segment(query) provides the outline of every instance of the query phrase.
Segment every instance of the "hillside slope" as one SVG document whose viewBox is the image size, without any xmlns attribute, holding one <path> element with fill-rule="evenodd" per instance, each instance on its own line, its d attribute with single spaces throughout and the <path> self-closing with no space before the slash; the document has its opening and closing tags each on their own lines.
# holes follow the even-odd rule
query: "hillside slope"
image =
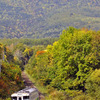
<svg viewBox="0 0 100 100">
<path fill-rule="evenodd" d="M 100 1 L 98 0 L 57 0 L 34 0 L 0 0 L 0 37 L 2 38 L 6 37 L 7 38 L 15 38 L 13 37 L 22 38 L 20 37 L 27 38 L 37 38 L 54 37 L 58 37 L 61 31 L 67 27 L 69 26 L 73 26 L 77 28 L 81 28 L 84 27 L 95 30 L 99 30 L 100 28 Z"/>
</svg>

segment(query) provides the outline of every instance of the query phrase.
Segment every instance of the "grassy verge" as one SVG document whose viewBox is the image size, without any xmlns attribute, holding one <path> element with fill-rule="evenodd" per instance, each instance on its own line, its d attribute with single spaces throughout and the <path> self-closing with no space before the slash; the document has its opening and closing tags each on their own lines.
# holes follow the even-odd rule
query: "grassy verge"
<svg viewBox="0 0 100 100">
<path fill-rule="evenodd" d="M 41 86 L 39 82 L 34 80 L 26 71 L 24 71 L 25 73 L 33 83 L 35 85 L 33 86 L 37 86 L 36 87 L 44 96 L 48 96 L 48 88 L 43 86 Z"/>
<path fill-rule="evenodd" d="M 43 94 L 45 98 L 41 99 L 44 100 L 67 100 L 65 99 L 66 97 L 62 91 L 59 91 L 51 87 L 41 86 L 39 82 L 34 80 L 26 71 L 24 71 L 25 73 L 34 84 L 34 87 L 35 85 L 37 89 Z"/>
<path fill-rule="evenodd" d="M 11 98 L 1 99 L 0 97 L 0 100 L 11 100 Z"/>
</svg>

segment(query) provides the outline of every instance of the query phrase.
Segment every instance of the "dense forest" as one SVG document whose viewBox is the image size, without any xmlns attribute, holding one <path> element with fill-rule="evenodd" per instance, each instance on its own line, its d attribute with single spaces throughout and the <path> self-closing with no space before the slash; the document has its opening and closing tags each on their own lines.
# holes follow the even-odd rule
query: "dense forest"
<svg viewBox="0 0 100 100">
<path fill-rule="evenodd" d="M 5 99 L 6 97 L 10 97 L 10 96 L 12 93 L 21 89 L 25 87 L 24 86 L 21 76 L 21 69 L 17 63 L 15 62 L 17 62 L 12 53 L 8 47 L 3 45 L 4 44 L 0 44 L 0 100 L 1 100 L 1 98 Z"/>
<path fill-rule="evenodd" d="M 44 47 L 45 49 L 47 45 L 49 45 L 53 44 L 53 42 L 58 40 L 58 38 L 46 38 L 48 39 L 44 38 L 46 39 L 33 39 L 35 40 L 31 39 L 0 39 L 0 100 L 4 99 L 5 100 L 7 97 L 8 99 L 6 100 L 10 100 L 10 98 L 9 98 L 11 94 L 21 89 L 25 88 L 21 75 L 21 73 L 24 69 L 25 64 L 27 64 L 32 55 L 35 53 L 36 47 L 38 51 L 39 50 L 44 50 Z"/>
<path fill-rule="evenodd" d="M 41 84 L 41 86 L 44 86 L 48 88 L 48 93 L 49 95 L 46 100 L 100 100 L 100 31 L 95 32 L 97 31 L 89 30 L 84 28 L 82 29 L 78 29 L 71 27 L 70 27 L 64 30 L 63 31 L 59 39 L 59 40 L 54 42 L 53 45 L 49 45 L 43 50 L 44 49 L 38 51 L 36 47 L 35 50 L 35 51 L 29 61 L 25 66 L 26 71 L 30 74 L 30 76 Z"/>
<path fill-rule="evenodd" d="M 0 0 L 0 38 L 37 38 L 54 37 L 58 37 L 64 28 L 65 29 L 66 27 L 73 26 L 79 28 L 85 27 L 89 29 L 98 30 L 100 29 L 100 0 L 58 0 L 35 0 Z"/>
<path fill-rule="evenodd" d="M 45 100 L 100 100 L 100 31 L 96 31 L 85 29 L 87 28 L 78 29 L 71 27 L 68 28 L 63 30 L 62 33 L 59 38 L 31 39 L 0 39 L 0 63 L 1 67 L 0 80 L 0 97 L 2 97 L 2 99 L 0 100 L 8 98 L 12 93 L 21 89 L 25 87 L 24 86 L 21 75 L 21 71 L 24 70 L 29 74 L 32 79 L 34 79 L 34 82 L 38 82 L 41 87 L 45 87 L 46 89 Z M 6 100 L 10 100 L 10 97 L 9 99 Z"/>
<path fill-rule="evenodd" d="M 10 97 L 11 94 L 21 89 L 25 88 L 25 86 L 21 74 L 23 70 L 33 79 L 34 83 L 38 83 L 41 87 L 46 89 L 44 94 L 39 90 L 45 97 L 45 100 L 100 100 L 100 0 L 41 0 L 0 0 L 0 100 L 11 100 Z"/>
</svg>

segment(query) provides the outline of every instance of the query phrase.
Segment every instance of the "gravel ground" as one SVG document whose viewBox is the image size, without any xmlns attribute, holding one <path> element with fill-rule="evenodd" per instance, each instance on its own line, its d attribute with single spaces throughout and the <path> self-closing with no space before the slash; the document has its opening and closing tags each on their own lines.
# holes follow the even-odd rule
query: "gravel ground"
<svg viewBox="0 0 100 100">
<path fill-rule="evenodd" d="M 34 85 L 34 84 L 25 73 L 26 72 L 22 72 L 22 77 L 26 88 L 27 87 L 32 87 L 36 88 Z M 44 95 L 43 94 L 39 92 L 39 96 L 40 100 L 45 100 Z"/>
</svg>

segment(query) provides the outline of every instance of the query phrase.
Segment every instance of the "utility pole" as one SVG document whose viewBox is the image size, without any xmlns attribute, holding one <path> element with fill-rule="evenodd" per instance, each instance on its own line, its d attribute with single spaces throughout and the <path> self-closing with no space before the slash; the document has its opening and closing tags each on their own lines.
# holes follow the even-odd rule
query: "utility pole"
<svg viewBox="0 0 100 100">
<path fill-rule="evenodd" d="M 5 50 L 3 46 L 3 54 L 2 58 L 4 62 L 5 58 L 5 56 L 4 58 L 5 54 Z"/>
<path fill-rule="evenodd" d="M 2 58 L 0 61 L 0 78 L 1 76 L 1 69 L 2 59 L 4 61 L 5 57 L 4 59 L 5 52 L 3 51 L 5 51 L 3 47 L 2 54 Z"/>
<path fill-rule="evenodd" d="M 1 68 L 2 60 L 0 60 L 0 78 L 1 76 Z"/>
</svg>

